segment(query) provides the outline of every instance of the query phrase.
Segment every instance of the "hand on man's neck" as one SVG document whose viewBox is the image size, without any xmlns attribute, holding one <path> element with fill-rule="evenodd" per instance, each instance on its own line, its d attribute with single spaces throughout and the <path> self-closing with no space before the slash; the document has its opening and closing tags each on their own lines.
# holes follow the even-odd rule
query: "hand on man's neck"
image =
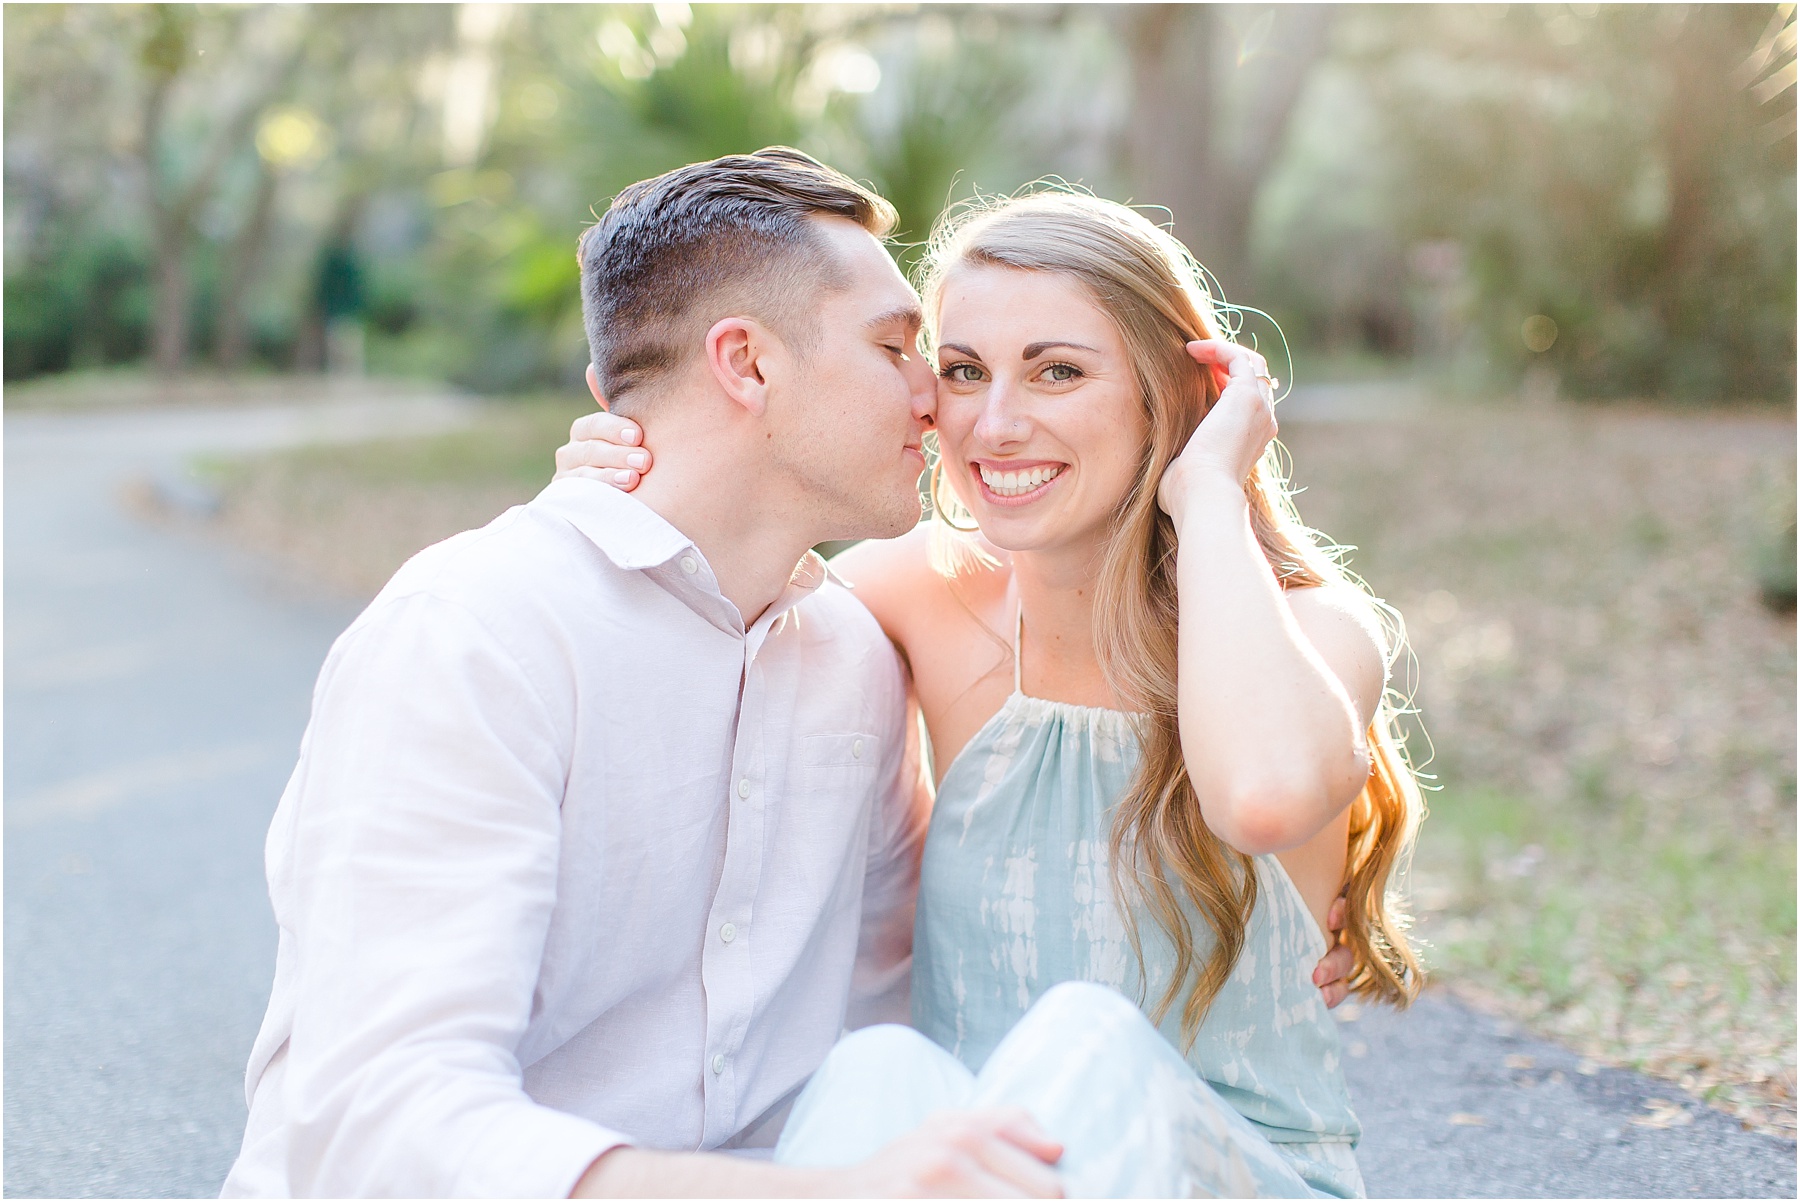
<svg viewBox="0 0 1800 1202">
<path fill-rule="evenodd" d="M 721 423 L 702 400 L 671 397 L 657 403 L 644 417 L 633 415 L 645 431 L 645 443 L 656 448 L 656 465 L 632 494 L 694 542 L 716 574 L 722 594 L 738 608 L 747 629 L 783 593 L 802 555 L 829 535 L 807 528 L 811 524 L 796 517 L 776 486 L 751 433 L 729 419 Z"/>
</svg>

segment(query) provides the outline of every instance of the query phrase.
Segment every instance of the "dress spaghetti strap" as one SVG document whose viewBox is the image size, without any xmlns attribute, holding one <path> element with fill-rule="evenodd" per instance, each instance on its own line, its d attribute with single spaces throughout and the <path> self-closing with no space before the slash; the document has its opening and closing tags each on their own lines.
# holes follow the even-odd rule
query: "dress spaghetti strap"
<svg viewBox="0 0 1800 1202">
<path fill-rule="evenodd" d="M 1016 606 L 1016 617 L 1013 642 L 1014 672 L 1014 692 L 1022 694 L 1022 664 L 1021 653 L 1023 618 L 1021 601 Z"/>
</svg>

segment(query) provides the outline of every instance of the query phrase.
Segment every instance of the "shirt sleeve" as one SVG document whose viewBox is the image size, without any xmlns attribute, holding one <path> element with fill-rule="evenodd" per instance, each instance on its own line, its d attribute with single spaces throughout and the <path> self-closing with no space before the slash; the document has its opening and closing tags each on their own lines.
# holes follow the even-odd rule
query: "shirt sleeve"
<svg viewBox="0 0 1800 1202">
<path fill-rule="evenodd" d="M 527 1027 L 556 891 L 569 721 L 558 722 L 518 662 L 474 614 L 441 598 L 417 595 L 386 600 L 335 645 L 320 676 L 308 737 L 293 787 L 285 914 L 295 953 L 294 1013 L 284 1082 L 289 1188 L 300 1196 L 567 1196 L 593 1159 L 630 1138 L 534 1101 L 524 1092 L 516 1049 Z"/>
<path fill-rule="evenodd" d="M 908 676 L 894 655 L 893 674 L 892 737 L 884 738 L 878 790 L 872 815 L 859 942 L 846 1017 L 848 1030 L 883 1023 L 909 1024 L 913 930 L 922 851 L 930 811 L 931 789 L 922 764 L 919 714 Z"/>
</svg>

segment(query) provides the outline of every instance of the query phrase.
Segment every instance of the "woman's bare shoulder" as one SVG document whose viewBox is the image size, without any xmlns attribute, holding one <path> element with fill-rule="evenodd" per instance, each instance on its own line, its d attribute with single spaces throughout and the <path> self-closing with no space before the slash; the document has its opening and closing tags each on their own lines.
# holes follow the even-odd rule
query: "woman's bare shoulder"
<svg viewBox="0 0 1800 1202">
<path fill-rule="evenodd" d="M 926 524 L 922 523 L 907 533 L 892 539 L 871 539 L 858 542 L 835 555 L 829 562 L 833 572 L 855 589 L 859 596 L 870 590 L 883 590 L 910 585 L 914 588 L 923 583 L 922 576 L 929 569 L 927 536 L 929 532 Z"/>
<path fill-rule="evenodd" d="M 925 521 L 903 536 L 885 540 L 867 540 L 850 547 L 831 560 L 832 571 L 846 581 L 894 639 L 901 639 L 903 628 L 918 620 L 934 621 L 943 605 L 957 606 L 948 578 L 942 570 L 946 538 L 960 538 Z M 957 589 L 966 601 L 992 587 L 997 573 L 991 553 L 983 548 L 984 560 L 963 554 L 955 577 Z"/>
</svg>

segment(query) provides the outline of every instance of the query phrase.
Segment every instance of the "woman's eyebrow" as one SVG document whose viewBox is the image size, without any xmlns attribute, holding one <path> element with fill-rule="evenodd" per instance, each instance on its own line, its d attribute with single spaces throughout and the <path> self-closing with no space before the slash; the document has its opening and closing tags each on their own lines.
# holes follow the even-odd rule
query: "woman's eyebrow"
<svg viewBox="0 0 1800 1202">
<path fill-rule="evenodd" d="M 951 343 L 939 343 L 939 349 L 957 352 L 969 358 L 978 362 L 982 361 L 980 355 L 970 347 L 961 344 Z"/>
<path fill-rule="evenodd" d="M 1038 357 L 1050 349 L 1057 348 L 1064 348 L 1085 351 L 1096 354 L 1101 353 L 1095 348 L 1082 344 L 1066 341 L 1045 341 L 1028 344 L 1024 349 L 1022 359 L 1028 362 Z"/>
</svg>

